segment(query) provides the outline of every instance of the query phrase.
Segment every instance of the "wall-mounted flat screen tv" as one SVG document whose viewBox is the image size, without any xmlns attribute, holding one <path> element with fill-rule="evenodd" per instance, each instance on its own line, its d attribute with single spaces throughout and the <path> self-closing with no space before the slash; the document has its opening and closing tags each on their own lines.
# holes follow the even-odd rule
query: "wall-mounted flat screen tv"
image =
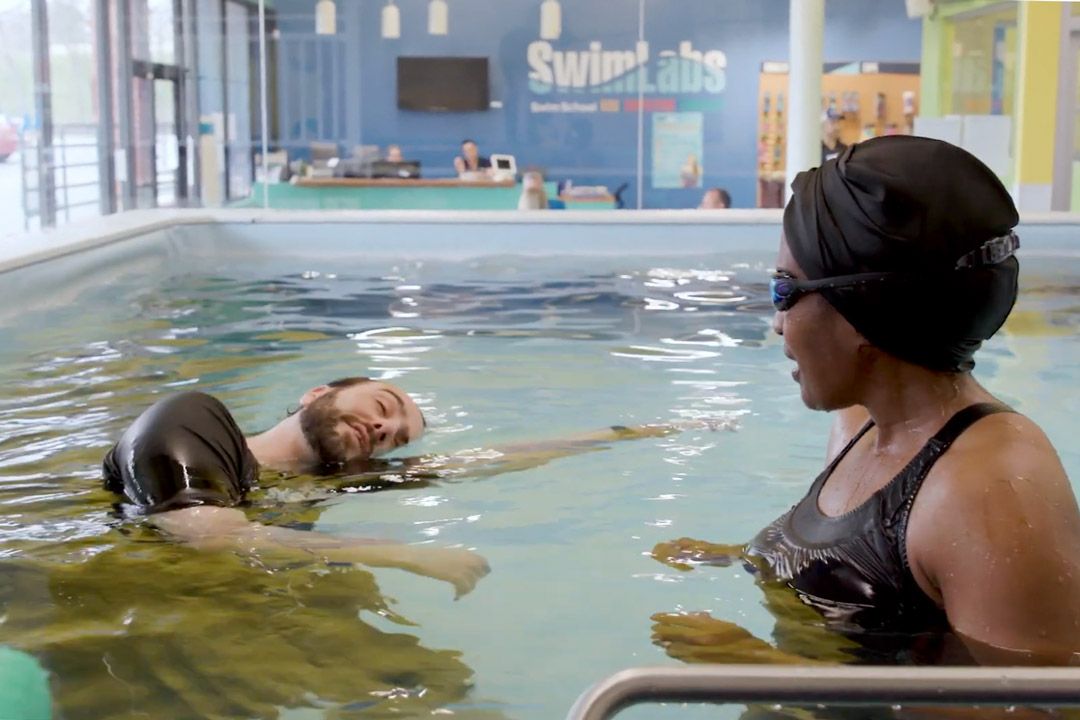
<svg viewBox="0 0 1080 720">
<path fill-rule="evenodd" d="M 437 57 L 399 56 L 397 60 L 397 104 L 400 109 L 408 110 L 438 112 L 483 111 L 489 108 L 489 92 L 488 59 L 484 57 Z"/>
</svg>

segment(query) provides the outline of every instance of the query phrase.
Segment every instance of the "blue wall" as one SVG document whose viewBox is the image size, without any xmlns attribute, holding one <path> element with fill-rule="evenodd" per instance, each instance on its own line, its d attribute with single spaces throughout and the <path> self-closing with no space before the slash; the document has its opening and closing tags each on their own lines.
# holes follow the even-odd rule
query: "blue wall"
<svg viewBox="0 0 1080 720">
<path fill-rule="evenodd" d="M 531 112 L 531 103 L 569 100 L 592 104 L 600 98 L 636 99 L 637 91 L 535 94 L 529 83 L 528 46 L 538 40 L 540 0 L 450 0 L 450 34 L 440 37 L 426 34 L 427 0 L 398 0 L 403 28 L 400 40 L 380 38 L 381 0 L 338 0 L 338 36 L 314 36 L 313 0 L 278 0 L 281 145 L 296 153 L 313 140 L 338 140 L 347 153 L 355 144 L 402 144 L 407 157 L 422 161 L 425 176 L 452 175 L 452 159 L 463 136 L 477 138 L 483 153 L 504 152 L 515 155 L 519 166 L 542 166 L 552 180 L 571 178 L 575 184 L 631 184 L 625 196 L 630 205 L 636 204 L 637 112 L 551 113 Z M 658 71 L 659 54 L 689 40 L 696 50 L 720 50 L 727 56 L 722 93 L 648 93 L 647 98 L 671 98 L 704 106 L 703 185 L 728 187 L 737 208 L 754 205 L 757 155 L 757 95 L 761 62 L 788 59 L 788 0 L 647 0 L 645 23 L 653 82 Z M 396 59 L 398 55 L 461 55 L 490 57 L 491 100 L 502 101 L 502 108 L 476 113 L 421 113 L 396 109 Z M 825 61 L 873 60 L 918 62 L 921 50 L 921 24 L 907 18 L 901 0 L 827 0 Z M 587 50 L 591 41 L 600 41 L 605 50 L 632 50 L 638 38 L 638 0 L 563 0 L 563 34 L 553 45 L 555 50 Z M 701 197 L 701 189 L 652 189 L 650 114 L 645 113 L 645 207 L 693 207 Z"/>
</svg>

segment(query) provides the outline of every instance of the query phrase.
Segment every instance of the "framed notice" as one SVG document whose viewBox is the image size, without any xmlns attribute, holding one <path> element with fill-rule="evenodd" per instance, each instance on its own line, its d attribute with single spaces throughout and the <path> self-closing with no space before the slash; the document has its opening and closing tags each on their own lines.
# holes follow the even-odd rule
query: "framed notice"
<svg viewBox="0 0 1080 720">
<path fill-rule="evenodd" d="M 702 186 L 703 114 L 699 112 L 657 112 L 652 114 L 652 188 L 698 188 Z"/>
</svg>

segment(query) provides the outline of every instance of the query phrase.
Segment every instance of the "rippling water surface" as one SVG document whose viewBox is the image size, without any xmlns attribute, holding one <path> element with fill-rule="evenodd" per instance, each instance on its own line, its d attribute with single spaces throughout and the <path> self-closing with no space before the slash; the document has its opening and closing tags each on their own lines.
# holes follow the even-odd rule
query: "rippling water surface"
<svg viewBox="0 0 1080 720">
<path fill-rule="evenodd" d="M 709 610 L 768 638 L 771 626 L 752 581 L 738 568 L 680 573 L 652 561 L 647 554 L 657 541 L 685 535 L 739 543 L 797 500 L 821 465 L 829 419 L 803 409 L 770 323 L 765 281 L 771 257 L 592 259 L 491 257 L 465 262 L 262 261 L 245 269 L 121 274 L 106 287 L 84 290 L 63 304 L 3 314 L 0 329 L 0 642 L 31 652 L 50 670 L 58 714 L 65 718 L 264 717 L 560 717 L 586 685 L 621 666 L 672 663 L 649 641 L 651 613 L 678 609 Z M 274 424 L 310 385 L 356 373 L 394 381 L 416 395 L 430 421 L 430 433 L 408 453 L 449 453 L 580 433 L 611 425 L 678 419 L 720 419 L 738 422 L 738 432 L 697 431 L 618 444 L 520 472 L 370 493 L 319 495 L 313 479 L 266 478 L 247 511 L 258 521 L 304 523 L 323 532 L 472 547 L 488 558 L 494 572 L 458 603 L 445 585 L 397 571 L 315 566 L 266 555 L 256 558 L 200 552 L 171 544 L 118 512 L 100 485 L 100 458 L 129 422 L 160 395 L 195 387 L 223 398 L 248 433 Z M 1044 260 L 1026 264 L 1023 296 L 1006 330 L 981 353 L 977 374 L 989 387 L 1043 424 L 1060 449 L 1074 482 L 1080 475 L 1075 420 L 1060 399 L 1080 382 L 1080 267 Z"/>
</svg>

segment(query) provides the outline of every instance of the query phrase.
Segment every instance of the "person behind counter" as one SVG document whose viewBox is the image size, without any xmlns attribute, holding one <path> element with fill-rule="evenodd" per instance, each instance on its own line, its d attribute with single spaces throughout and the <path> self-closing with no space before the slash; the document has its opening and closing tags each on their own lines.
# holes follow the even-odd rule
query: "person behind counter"
<svg viewBox="0 0 1080 720">
<path fill-rule="evenodd" d="M 461 155 L 454 158 L 454 165 L 456 172 L 460 175 L 469 172 L 478 172 L 490 170 L 491 166 L 490 159 L 479 154 L 478 145 L 473 139 L 464 139 L 461 144 Z"/>
</svg>

